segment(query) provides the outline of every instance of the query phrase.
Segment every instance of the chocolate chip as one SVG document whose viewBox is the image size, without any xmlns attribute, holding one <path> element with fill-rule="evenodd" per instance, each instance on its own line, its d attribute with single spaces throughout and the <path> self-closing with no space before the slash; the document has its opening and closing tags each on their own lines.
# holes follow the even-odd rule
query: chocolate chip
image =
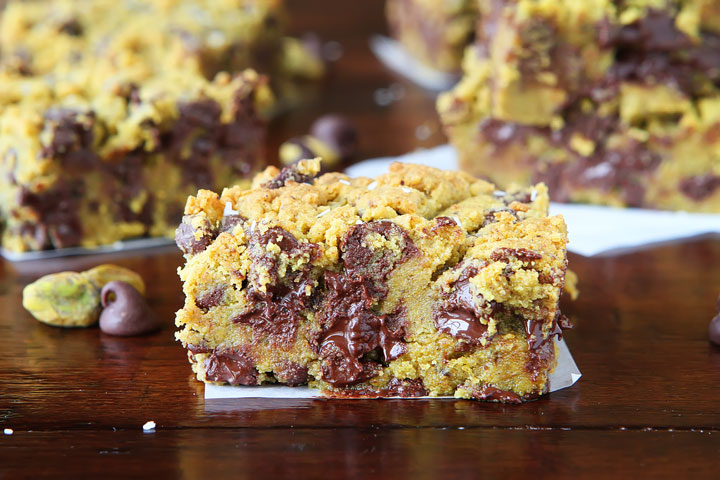
<svg viewBox="0 0 720 480">
<path fill-rule="evenodd" d="M 351 120 L 344 116 L 335 114 L 330 114 L 318 118 L 312 125 L 310 134 L 328 145 L 338 152 L 342 159 L 350 159 L 357 153 L 358 145 L 358 135 L 355 127 Z"/>
<path fill-rule="evenodd" d="M 719 297 L 717 306 L 718 310 L 718 314 L 714 317 L 710 323 L 708 328 L 709 338 L 711 342 L 719 346 L 720 346 L 720 297 Z"/>
<path fill-rule="evenodd" d="M 129 283 L 122 281 L 113 281 L 106 284 L 101 291 L 101 301 L 103 308 L 99 322 L 100 330 L 107 334 L 119 336 L 133 336 L 151 332 L 158 329 L 160 325 L 157 317 L 147 304 L 143 296 Z"/>
</svg>

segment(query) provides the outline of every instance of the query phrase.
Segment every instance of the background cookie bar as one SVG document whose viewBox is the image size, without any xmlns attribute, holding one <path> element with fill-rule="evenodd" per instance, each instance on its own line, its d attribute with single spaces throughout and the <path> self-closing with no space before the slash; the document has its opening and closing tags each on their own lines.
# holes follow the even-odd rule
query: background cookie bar
<svg viewBox="0 0 720 480">
<path fill-rule="evenodd" d="M 555 337 L 567 323 L 557 308 L 566 270 L 566 229 L 562 217 L 547 217 L 548 194 L 543 184 L 524 190 L 498 191 L 491 184 L 462 173 L 396 163 L 388 173 L 374 180 L 333 173 L 316 177 L 320 160 L 299 162 L 280 171 L 272 167 L 256 178 L 251 191 L 233 187 L 218 194 L 204 190 L 189 199 L 175 238 L 187 261 L 179 273 L 184 283 L 185 305 L 176 315 L 177 337 L 184 345 L 197 378 L 205 382 L 250 385 L 271 382 L 295 385 L 308 383 L 337 396 L 401 396 L 444 395 L 510 402 L 533 398 L 548 390 L 548 374 L 555 366 Z"/>
<path fill-rule="evenodd" d="M 426 0 L 387 0 L 386 5 L 387 18 L 392 35 L 416 58 L 434 69 L 449 72 L 459 72 L 464 48 L 472 42 L 476 22 L 477 10 L 474 0 L 450 0 L 446 1 Z"/>
<path fill-rule="evenodd" d="M 441 96 L 437 104 L 447 133 L 458 150 L 462 167 L 471 173 L 493 179 L 501 185 L 516 181 L 526 184 L 544 180 L 555 200 L 720 213 L 720 46 L 720 10 L 715 2 L 700 0 L 668 1 L 627 1 L 595 0 L 586 2 L 526 0 L 478 1 L 480 12 L 476 44 L 468 49 L 464 61 L 464 78 L 452 91 Z"/>
<path fill-rule="evenodd" d="M 262 167 L 266 117 L 274 104 L 269 84 L 283 96 L 297 92 L 288 86 L 297 78 L 321 74 L 323 63 L 311 56 L 303 63 L 303 48 L 298 41 L 282 37 L 282 4 L 275 0 L 156 0 L 141 2 L 130 0 L 60 1 L 11 2 L 4 11 L 0 28 L 0 81 L 4 87 L 0 93 L 0 214 L 3 248 L 15 251 L 99 245 L 130 237 L 172 235 L 187 196 L 201 188 L 219 189 L 229 184 L 245 184 Z M 254 67 L 270 76 L 269 80 L 245 67 Z"/>
</svg>

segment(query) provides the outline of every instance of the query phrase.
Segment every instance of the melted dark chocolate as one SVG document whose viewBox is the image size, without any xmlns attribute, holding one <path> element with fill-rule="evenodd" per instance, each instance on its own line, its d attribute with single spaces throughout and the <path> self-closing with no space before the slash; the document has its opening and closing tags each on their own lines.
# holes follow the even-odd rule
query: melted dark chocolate
<svg viewBox="0 0 720 480">
<path fill-rule="evenodd" d="M 474 345 L 482 343 L 482 339 L 489 340 L 493 336 L 488 334 L 488 326 L 480 322 L 480 318 L 488 318 L 488 313 L 477 306 L 470 284 L 469 279 L 478 274 L 479 268 L 474 266 L 467 266 L 462 272 L 456 281 L 450 285 L 451 290 L 434 308 L 434 319 L 436 328 L 441 332 L 445 333 Z M 501 306 L 484 302 L 488 307 L 491 313 L 498 310 Z M 477 294 L 478 299 L 483 302 L 482 296 Z"/>
<path fill-rule="evenodd" d="M 322 365 L 323 379 L 336 386 L 347 386 L 369 379 L 376 375 L 379 364 L 362 358 L 377 349 L 382 353 L 382 361 L 387 362 L 395 359 L 405 353 L 406 347 L 403 340 L 404 328 L 391 329 L 391 325 L 398 323 L 389 315 L 378 315 L 372 311 L 373 298 L 365 281 L 361 278 L 326 272 L 324 280 L 329 293 L 323 309 L 319 312 L 318 317 L 324 327 L 320 343 L 320 356 L 323 361 Z"/>
<path fill-rule="evenodd" d="M 361 277 L 366 281 L 367 286 L 373 297 L 377 298 L 384 297 L 387 293 L 387 277 L 394 268 L 419 252 L 406 231 L 395 223 L 385 220 L 357 224 L 351 228 L 341 242 L 342 259 L 348 276 Z M 397 238 L 401 247 L 399 252 L 391 251 L 387 249 L 373 249 L 367 239 L 370 234 L 378 234 L 386 239 Z"/>
<path fill-rule="evenodd" d="M 517 404 L 522 403 L 523 399 L 520 395 L 510 391 L 501 390 L 488 384 L 486 384 L 474 390 L 472 394 L 473 398 L 485 401 L 491 401 L 503 403 L 512 403 Z"/>
<path fill-rule="evenodd" d="M 258 373 L 255 367 L 255 362 L 250 353 L 240 348 L 219 351 L 215 349 L 209 357 L 204 360 L 204 364 L 206 373 L 206 380 L 214 382 L 224 382 L 234 385 L 257 385 L 258 381 L 257 377 Z"/>
<path fill-rule="evenodd" d="M 198 308 L 205 310 L 207 310 L 212 307 L 219 305 L 223 300 L 226 287 L 224 286 L 217 286 L 217 287 L 201 296 L 195 299 L 195 303 Z"/>
<path fill-rule="evenodd" d="M 282 169 L 278 175 L 273 179 L 263 184 L 263 187 L 270 189 L 277 189 L 285 186 L 288 181 L 292 181 L 298 183 L 302 183 L 313 184 L 315 176 L 305 174 L 298 171 L 299 164 L 296 162 Z"/>
<path fill-rule="evenodd" d="M 542 258 L 542 254 L 523 248 L 509 248 L 503 247 L 495 250 L 491 253 L 490 258 L 491 260 L 496 262 L 501 261 L 506 262 L 512 258 L 515 258 L 520 261 L 527 262 L 538 260 Z"/>
<path fill-rule="evenodd" d="M 308 290 L 314 291 L 314 280 L 309 269 L 298 271 L 288 271 L 282 280 L 277 273 L 278 261 L 275 255 L 267 251 L 267 245 L 272 242 L 279 247 L 283 253 L 291 257 L 309 254 L 312 260 L 319 252 L 317 244 L 299 242 L 292 234 L 279 227 L 273 227 L 263 233 L 255 232 L 251 234 L 248 246 L 253 265 L 262 265 L 271 278 L 263 290 L 258 287 L 262 272 L 251 270 L 248 276 L 247 298 L 251 305 L 232 319 L 235 323 L 250 324 L 258 337 L 266 337 L 284 347 L 289 348 L 294 341 L 298 324 L 302 318 L 301 312 L 307 307 L 312 297 L 307 294 Z"/>
</svg>

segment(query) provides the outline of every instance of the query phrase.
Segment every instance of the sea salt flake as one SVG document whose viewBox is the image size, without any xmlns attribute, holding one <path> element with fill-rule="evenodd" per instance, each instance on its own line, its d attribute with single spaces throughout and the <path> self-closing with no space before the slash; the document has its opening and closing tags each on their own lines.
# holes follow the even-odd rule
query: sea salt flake
<svg viewBox="0 0 720 480">
<path fill-rule="evenodd" d="M 225 204 L 224 210 L 223 212 L 223 216 L 236 215 L 240 212 L 235 210 L 232 207 L 232 203 L 228 200 Z"/>
<path fill-rule="evenodd" d="M 452 217 L 453 219 L 457 224 L 460 228 L 464 229 L 464 227 L 458 216 L 453 215 Z"/>
<path fill-rule="evenodd" d="M 153 420 L 146 422 L 143 426 L 143 431 L 151 431 L 155 429 L 156 425 L 156 424 Z"/>
<path fill-rule="evenodd" d="M 401 188 L 404 193 L 411 193 L 413 190 L 411 188 L 407 187 L 403 187 Z"/>
<path fill-rule="evenodd" d="M 319 218 L 327 214 L 332 210 L 329 209 L 327 210 L 326 210 L 320 213 L 315 217 L 318 218 Z"/>
<path fill-rule="evenodd" d="M 346 185 L 350 185 L 352 184 L 348 181 L 343 179 L 341 179 L 338 181 L 342 184 Z"/>
<path fill-rule="evenodd" d="M 493 192 L 493 196 L 498 197 L 502 197 L 506 196 L 506 192 L 501 190 L 497 190 Z"/>
<path fill-rule="evenodd" d="M 13 429 L 9 428 L 5 428 L 3 432 L 6 435 L 13 435 L 14 432 Z"/>
<path fill-rule="evenodd" d="M 367 190 L 371 191 L 376 189 L 378 185 L 377 181 L 373 181 L 367 186 Z"/>
</svg>

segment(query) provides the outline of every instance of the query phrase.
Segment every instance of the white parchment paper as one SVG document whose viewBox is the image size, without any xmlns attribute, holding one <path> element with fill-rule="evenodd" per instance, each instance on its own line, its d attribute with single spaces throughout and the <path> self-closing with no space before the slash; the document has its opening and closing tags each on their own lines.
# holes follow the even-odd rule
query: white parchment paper
<svg viewBox="0 0 720 480">
<path fill-rule="evenodd" d="M 587 205 L 551 203 L 550 214 L 562 214 L 567 222 L 570 242 L 567 248 L 572 252 L 587 256 L 591 256 L 605 253 L 631 250 L 645 247 L 649 245 L 673 241 L 705 234 L 720 233 L 720 214 L 703 214 L 637 209 L 627 209 Z M 386 157 L 369 160 L 353 165 L 346 169 L 347 175 L 373 177 L 387 172 L 389 164 L 395 161 L 421 164 L 443 169 L 454 170 L 458 168 L 457 156 L 454 148 L 448 145 L 418 151 L 398 157 Z"/>
<path fill-rule="evenodd" d="M 447 90 L 455 84 L 459 79 L 459 75 L 442 72 L 428 67 L 416 59 L 398 42 L 393 39 L 380 35 L 373 35 L 370 40 L 370 48 L 379 60 L 387 67 L 400 75 L 404 76 L 425 89 L 437 92 Z"/>
</svg>

